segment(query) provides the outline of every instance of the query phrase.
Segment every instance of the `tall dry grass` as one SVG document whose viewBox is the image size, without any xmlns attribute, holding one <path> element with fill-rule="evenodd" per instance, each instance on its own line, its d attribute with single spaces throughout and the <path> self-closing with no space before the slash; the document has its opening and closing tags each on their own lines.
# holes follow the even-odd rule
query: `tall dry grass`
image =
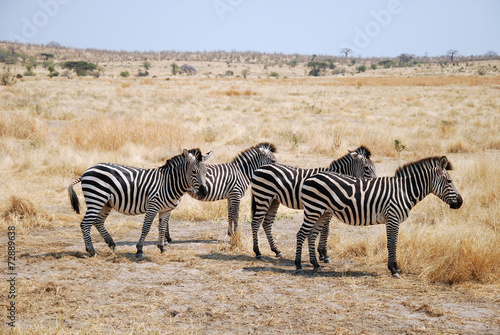
<svg viewBox="0 0 500 335">
<path fill-rule="evenodd" d="M 64 216 L 69 209 L 65 188 L 70 181 L 96 162 L 111 162 L 147 168 L 161 165 L 168 158 L 179 153 L 183 148 L 200 147 L 202 151 L 216 150 L 209 164 L 227 163 L 239 152 L 261 141 L 274 142 L 278 148 L 278 162 L 303 167 L 327 166 L 332 160 L 361 145 L 369 146 L 374 161 L 380 166 L 379 175 L 392 175 L 395 165 L 431 155 L 448 155 L 452 161 L 459 159 L 453 176 L 465 199 L 463 208 L 451 214 L 439 200 L 428 199 L 413 210 L 409 220 L 402 225 L 398 252 L 401 265 L 406 271 L 419 274 L 424 280 L 450 282 L 472 281 L 497 282 L 498 218 L 498 169 L 491 162 L 498 158 L 500 135 L 496 128 L 500 122 L 498 88 L 498 77 L 374 77 L 259 79 L 206 79 L 176 78 L 168 81 L 152 78 L 144 79 L 43 79 L 20 81 L 10 88 L 0 87 L 0 176 L 2 183 L 0 205 L 8 208 L 12 194 L 43 207 L 50 206 L 48 213 L 61 212 L 59 225 L 79 220 Z M 362 259 L 372 262 L 385 262 L 386 256 L 384 233 L 352 240 L 350 230 L 333 229 L 329 245 L 336 257 Z M 220 222 L 221 231 L 226 231 L 227 202 L 204 203 L 185 197 L 172 215 L 174 220 Z M 245 225 L 250 219 L 249 195 L 242 202 L 240 221 Z M 406 148 L 398 153 L 394 144 L 397 138 Z M 136 223 L 124 227 L 137 230 Z"/>
</svg>

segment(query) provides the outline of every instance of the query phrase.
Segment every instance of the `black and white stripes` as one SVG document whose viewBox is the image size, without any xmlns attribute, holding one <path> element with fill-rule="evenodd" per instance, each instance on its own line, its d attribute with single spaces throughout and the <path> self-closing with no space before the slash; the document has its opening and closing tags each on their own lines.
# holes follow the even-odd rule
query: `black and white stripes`
<svg viewBox="0 0 500 335">
<path fill-rule="evenodd" d="M 91 255 L 95 254 L 90 234 L 91 228 L 94 224 L 112 251 L 116 245 L 104 226 L 104 222 L 112 209 L 128 215 L 146 214 L 140 239 L 137 245 L 137 254 L 142 256 L 142 250 L 145 238 L 149 231 L 154 218 L 158 213 L 160 218 L 158 246 L 163 253 L 164 247 L 164 239 L 170 211 L 176 207 L 183 194 L 191 187 L 198 191 L 200 195 L 206 194 L 206 168 L 203 162 L 203 158 L 199 149 L 192 149 L 170 159 L 162 167 L 151 169 L 143 169 L 120 165 L 104 163 L 98 164 L 86 170 L 82 176 L 70 184 L 68 188 L 70 198 L 73 209 L 79 214 L 79 205 L 77 196 L 73 189 L 74 185 L 81 182 L 87 208 L 86 214 L 80 224 L 87 252 Z"/>
<path fill-rule="evenodd" d="M 251 181 L 252 191 L 252 222 L 253 248 L 257 258 L 262 258 L 258 245 L 258 229 L 263 219 L 263 227 L 270 245 L 271 249 L 275 253 L 277 257 L 281 257 L 281 253 L 273 239 L 271 230 L 279 205 L 282 204 L 290 208 L 297 209 L 303 209 L 300 196 L 303 182 L 309 177 L 317 173 L 324 171 L 332 171 L 360 178 L 372 178 L 376 177 L 375 167 L 370 159 L 371 153 L 366 147 L 362 146 L 354 151 L 334 161 L 326 168 L 304 169 L 278 164 L 273 164 L 264 166 L 256 170 L 254 176 Z M 318 249 L 321 259 L 327 262 L 329 261 L 326 249 L 326 245 L 328 236 L 328 223 L 322 233 Z"/>
<path fill-rule="evenodd" d="M 411 209 L 428 194 L 433 193 L 454 209 L 460 208 L 462 204 L 462 198 L 453 183 L 447 171 L 451 169 L 451 165 L 444 155 L 442 158 L 432 157 L 408 164 L 398 169 L 394 177 L 382 177 L 374 179 L 358 179 L 331 172 L 322 172 L 310 177 L 304 182 L 301 198 L 304 209 L 304 222 L 297 235 L 297 246 L 295 263 L 298 273 L 302 272 L 301 261 L 302 244 L 307 236 L 309 246 L 310 260 L 316 270 L 320 270 L 314 250 L 314 242 L 326 219 L 332 215 L 347 224 L 361 226 L 380 224 L 386 224 L 388 255 L 388 267 L 394 277 L 399 277 L 399 269 L 396 258 L 396 250 L 399 224 L 407 218 Z"/>
<path fill-rule="evenodd" d="M 204 196 L 194 192 L 188 192 L 188 194 L 197 199 L 203 201 L 216 201 L 226 199 L 228 200 L 228 234 L 231 235 L 237 231 L 238 223 L 240 200 L 244 195 L 250 183 L 250 179 L 253 175 L 255 170 L 264 165 L 277 162 L 274 155 L 276 148 L 272 143 L 261 143 L 257 145 L 249 148 L 239 154 L 230 163 L 215 165 L 206 165 L 207 169 L 206 182 L 206 195 Z"/>
</svg>

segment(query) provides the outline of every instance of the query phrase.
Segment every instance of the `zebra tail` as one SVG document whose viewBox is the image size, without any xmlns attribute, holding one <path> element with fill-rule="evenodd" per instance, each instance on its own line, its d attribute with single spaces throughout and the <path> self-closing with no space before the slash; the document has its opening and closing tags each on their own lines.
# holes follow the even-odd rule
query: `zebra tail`
<svg viewBox="0 0 500 335">
<path fill-rule="evenodd" d="M 77 214 L 80 214 L 79 203 L 78 197 L 76 193 L 73 188 L 74 185 L 80 182 L 81 182 L 81 178 L 78 178 L 69 185 L 68 190 L 70 200 L 73 210 L 76 211 Z"/>
</svg>

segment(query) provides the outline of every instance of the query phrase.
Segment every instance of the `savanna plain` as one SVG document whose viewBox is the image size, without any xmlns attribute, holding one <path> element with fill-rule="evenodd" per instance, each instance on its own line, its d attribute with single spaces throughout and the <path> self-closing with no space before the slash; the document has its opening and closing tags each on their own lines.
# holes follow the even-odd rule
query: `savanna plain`
<svg viewBox="0 0 500 335">
<path fill-rule="evenodd" d="M 9 327 L 6 308 L 9 287 L 4 276 L 0 288 L 2 299 L 2 333 L 25 334 L 154 333 L 193 334 L 270 333 L 325 334 L 496 334 L 500 333 L 500 79 L 496 73 L 478 76 L 475 71 L 454 73 L 436 64 L 419 68 L 382 69 L 340 76 L 306 77 L 304 65 L 276 67 L 281 77 L 267 77 L 261 66 L 251 65 L 246 77 L 206 75 L 229 69 L 239 74 L 248 65 L 223 61 L 191 62 L 199 71 L 195 76 L 171 75 L 168 61 L 151 61 L 150 76 L 121 78 L 118 74 L 125 69 L 136 71 L 142 62 L 108 61 L 101 77 L 47 77 L 48 72 L 40 67 L 34 77 L 25 77 L 8 86 L 0 86 L 0 195 L 3 265 L 2 273 L 7 273 L 7 227 L 16 227 L 16 328 Z M 250 189 L 243 199 L 240 212 L 240 233 L 234 238 L 227 237 L 227 202 L 204 203 L 185 196 L 169 220 L 173 241 L 161 255 L 157 247 L 157 220 L 147 238 L 143 259 L 135 259 L 135 246 L 141 231 L 143 216 L 126 216 L 113 212 L 105 223 L 118 246 L 113 254 L 93 227 L 92 234 L 97 256 L 87 257 L 79 224 L 84 215 L 72 212 L 66 187 L 94 163 L 109 162 L 145 168 L 160 167 L 168 158 L 181 153 L 183 148 L 199 148 L 204 152 L 215 150 L 208 164 L 228 163 L 240 152 L 263 141 L 276 144 L 278 162 L 304 168 L 324 166 L 362 144 L 369 148 L 379 176 L 392 176 L 399 165 L 430 156 L 447 156 L 455 168 L 450 174 L 465 203 L 455 211 L 431 194 L 415 207 L 400 228 L 398 262 L 403 271 L 400 281 L 391 277 L 388 270 L 385 226 L 351 227 L 332 220 L 328 245 L 332 264 L 322 264 L 322 272 L 313 274 L 307 251 L 303 252 L 304 275 L 294 275 L 295 236 L 302 222 L 302 212 L 281 207 L 272 230 L 284 257 L 276 260 L 261 228 L 258 240 L 265 259 L 256 260 L 252 251 Z M 80 185 L 75 187 L 84 208 Z M 497 60 L 480 66 L 500 65 Z M 24 69 L 13 66 L 13 74 Z"/>
</svg>

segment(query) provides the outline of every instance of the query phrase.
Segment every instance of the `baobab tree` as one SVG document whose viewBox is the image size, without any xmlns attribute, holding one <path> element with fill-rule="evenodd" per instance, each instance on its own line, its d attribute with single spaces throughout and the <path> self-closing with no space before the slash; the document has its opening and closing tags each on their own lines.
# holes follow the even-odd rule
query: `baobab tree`
<svg viewBox="0 0 500 335">
<path fill-rule="evenodd" d="M 447 54 L 450 58 L 450 61 L 453 62 L 454 58 L 454 57 L 458 52 L 459 51 L 455 49 L 451 49 L 449 50 L 448 50 Z"/>
<path fill-rule="evenodd" d="M 340 51 L 340 53 L 344 55 L 346 58 L 350 55 L 349 54 L 353 52 L 352 49 L 348 48 L 342 48 Z"/>
</svg>

